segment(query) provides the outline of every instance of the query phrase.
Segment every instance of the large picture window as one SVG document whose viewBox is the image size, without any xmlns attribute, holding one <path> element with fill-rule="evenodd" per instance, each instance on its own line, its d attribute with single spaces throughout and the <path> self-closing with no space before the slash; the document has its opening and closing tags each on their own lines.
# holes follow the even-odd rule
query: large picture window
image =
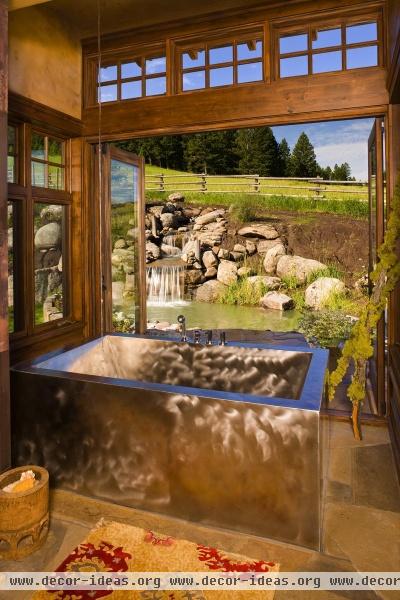
<svg viewBox="0 0 400 600">
<path fill-rule="evenodd" d="M 336 25 L 319 27 L 309 27 L 304 30 L 281 32 L 278 37 L 278 73 L 280 78 L 300 76 L 379 66 L 379 60 L 378 21 L 373 21 L 359 23 L 344 23 Z"/>
</svg>

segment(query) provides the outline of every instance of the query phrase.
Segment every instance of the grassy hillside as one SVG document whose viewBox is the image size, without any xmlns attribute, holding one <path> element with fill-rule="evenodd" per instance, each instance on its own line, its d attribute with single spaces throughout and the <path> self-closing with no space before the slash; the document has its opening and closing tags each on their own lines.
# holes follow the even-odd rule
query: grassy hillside
<svg viewBox="0 0 400 600">
<path fill-rule="evenodd" d="M 347 185 L 339 184 L 326 186 L 330 191 L 334 189 L 335 193 L 323 193 L 325 197 L 315 199 L 316 193 L 314 189 L 306 189 L 300 190 L 295 188 L 315 188 L 314 184 L 308 182 L 283 179 L 275 181 L 262 182 L 260 194 L 251 193 L 253 181 L 239 177 L 227 177 L 215 179 L 207 177 L 207 193 L 200 192 L 199 177 L 194 175 L 181 177 L 188 174 L 173 170 L 165 169 L 150 165 L 146 165 L 146 197 L 150 199 L 165 200 L 171 192 L 182 191 L 188 201 L 194 204 L 209 205 L 233 206 L 237 210 L 239 218 L 244 221 L 251 220 L 252 214 L 260 215 L 263 211 L 278 210 L 285 210 L 293 212 L 321 212 L 348 215 L 357 218 L 368 218 L 368 204 L 365 200 L 365 196 L 353 192 L 362 190 L 366 192 L 366 188 L 351 184 Z M 162 173 L 168 177 L 165 182 L 165 192 L 160 192 L 149 189 L 158 187 L 155 178 Z M 272 194 L 267 196 L 262 194 Z"/>
</svg>

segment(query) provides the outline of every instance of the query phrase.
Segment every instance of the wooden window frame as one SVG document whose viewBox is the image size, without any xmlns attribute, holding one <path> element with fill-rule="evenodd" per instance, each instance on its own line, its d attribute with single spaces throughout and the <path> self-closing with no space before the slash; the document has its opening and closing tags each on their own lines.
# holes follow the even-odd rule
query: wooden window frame
<svg viewBox="0 0 400 600">
<path fill-rule="evenodd" d="M 159 47 L 152 49 L 139 49 L 132 53 L 116 54 L 111 56 L 107 56 L 101 65 L 102 69 L 112 66 L 117 66 L 117 78 L 106 82 L 99 82 L 98 61 L 93 68 L 93 58 L 85 71 L 87 73 L 94 72 L 95 82 L 95 97 L 90 97 L 90 85 L 89 90 L 89 96 L 85 99 L 91 104 L 112 105 L 118 102 L 135 101 L 168 95 L 168 53 L 164 44 L 163 47 Z M 146 95 L 146 81 L 164 76 L 166 80 L 166 92 L 162 94 L 150 95 Z M 142 96 L 135 98 L 121 98 L 122 84 L 133 82 L 140 81 L 141 83 Z M 140 64 L 142 72 L 140 76 L 122 78 L 122 65 L 131 62 L 136 62 Z M 165 71 L 157 73 L 146 73 L 146 61 L 160 58 L 164 58 L 166 63 Z M 112 85 L 117 85 L 117 98 L 114 100 L 100 102 L 99 97 L 99 89 Z"/>
<path fill-rule="evenodd" d="M 379 11 L 370 13 L 360 13 L 335 17 L 325 20 L 317 19 L 301 24 L 298 20 L 292 24 L 275 25 L 273 35 L 273 53 L 274 59 L 273 76 L 274 80 L 282 80 L 320 75 L 328 76 L 343 72 L 356 71 L 367 69 L 378 69 L 385 66 L 385 45 L 382 13 Z M 373 46 L 377 46 L 378 52 L 378 64 L 374 66 L 347 69 L 347 50 Z M 313 73 L 312 66 L 312 60 L 315 55 L 340 51 L 342 55 L 342 68 L 338 70 L 319 73 Z M 377 23 L 377 40 L 347 44 L 346 39 L 346 27 L 372 23 Z M 294 75 L 286 77 L 280 77 L 280 59 L 293 58 L 306 56 L 308 60 L 308 73 L 303 75 Z M 312 48 L 313 32 L 331 29 L 341 29 L 341 41 L 340 45 L 323 48 Z M 307 35 L 307 50 L 280 54 L 280 38 L 291 35 Z"/>
<path fill-rule="evenodd" d="M 25 293 L 23 297 L 21 292 L 15 295 L 14 310 L 18 317 L 19 328 L 10 334 L 10 341 L 17 343 L 25 338 L 31 337 L 37 334 L 46 334 L 51 335 L 61 327 L 70 324 L 72 320 L 72 281 L 71 262 L 72 248 L 71 243 L 72 195 L 70 191 L 70 140 L 59 136 L 51 131 L 33 127 L 27 123 L 17 123 L 19 146 L 19 183 L 8 183 L 8 202 L 18 203 L 17 217 L 18 221 L 18 230 L 17 234 L 18 244 L 16 276 L 15 284 L 20 291 Z M 56 204 L 65 206 L 63 229 L 63 318 L 39 324 L 35 324 L 34 225 L 34 211 L 36 203 L 49 204 Z M 63 163 L 64 169 L 64 190 L 32 186 L 31 175 L 31 141 L 32 131 L 64 143 Z M 53 164 L 61 166 L 58 162 Z"/>
<path fill-rule="evenodd" d="M 264 84 L 268 78 L 269 72 L 266 56 L 268 37 L 265 30 L 265 24 L 261 23 L 256 26 L 237 29 L 230 29 L 222 34 L 212 35 L 206 34 L 193 36 L 188 38 L 173 40 L 173 48 L 174 60 L 172 65 L 175 83 L 173 93 L 179 95 L 186 95 L 212 89 L 216 90 L 233 87 Z M 255 64 L 261 62 L 262 72 L 262 79 L 251 82 L 238 83 L 238 65 Z M 237 45 L 251 41 L 262 41 L 261 57 L 238 60 Z M 233 83 L 219 86 L 210 86 L 210 71 L 217 68 L 226 68 L 233 67 Z M 183 90 L 182 82 L 184 74 L 205 71 L 205 87 L 192 90 Z M 217 47 L 232 46 L 233 54 L 231 61 L 222 63 L 211 64 L 209 58 L 210 50 Z M 205 51 L 205 65 L 183 68 L 182 63 L 182 57 L 184 53 Z"/>
</svg>

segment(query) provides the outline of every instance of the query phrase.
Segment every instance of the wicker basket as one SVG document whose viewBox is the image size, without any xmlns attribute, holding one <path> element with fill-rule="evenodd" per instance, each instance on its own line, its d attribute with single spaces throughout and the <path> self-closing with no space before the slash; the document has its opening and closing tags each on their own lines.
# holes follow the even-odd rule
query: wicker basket
<svg viewBox="0 0 400 600">
<path fill-rule="evenodd" d="M 47 536 L 49 525 L 49 514 L 48 510 L 49 498 L 49 476 L 47 470 L 41 467 L 28 465 L 16 468 L 8 471 L 0 475 L 0 558 L 7 560 L 19 560 L 32 553 L 43 544 Z M 34 473 L 37 483 L 29 490 L 21 492 L 11 493 L 4 492 L 3 488 L 9 484 L 19 480 L 22 473 L 31 469 Z"/>
</svg>

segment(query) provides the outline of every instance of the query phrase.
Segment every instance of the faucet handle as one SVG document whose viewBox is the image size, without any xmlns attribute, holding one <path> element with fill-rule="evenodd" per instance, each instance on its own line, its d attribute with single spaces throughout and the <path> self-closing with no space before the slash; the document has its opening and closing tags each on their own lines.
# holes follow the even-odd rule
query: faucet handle
<svg viewBox="0 0 400 600">
<path fill-rule="evenodd" d="M 199 330 L 195 330 L 194 333 L 194 343 L 196 344 L 200 344 L 201 335 L 201 331 Z"/>
<path fill-rule="evenodd" d="M 212 330 L 206 330 L 205 335 L 206 333 L 206 345 L 212 345 L 212 337 L 213 333 Z"/>
<path fill-rule="evenodd" d="M 220 340 L 219 345 L 224 346 L 226 345 L 226 334 L 223 330 L 221 333 L 220 331 Z"/>
</svg>

